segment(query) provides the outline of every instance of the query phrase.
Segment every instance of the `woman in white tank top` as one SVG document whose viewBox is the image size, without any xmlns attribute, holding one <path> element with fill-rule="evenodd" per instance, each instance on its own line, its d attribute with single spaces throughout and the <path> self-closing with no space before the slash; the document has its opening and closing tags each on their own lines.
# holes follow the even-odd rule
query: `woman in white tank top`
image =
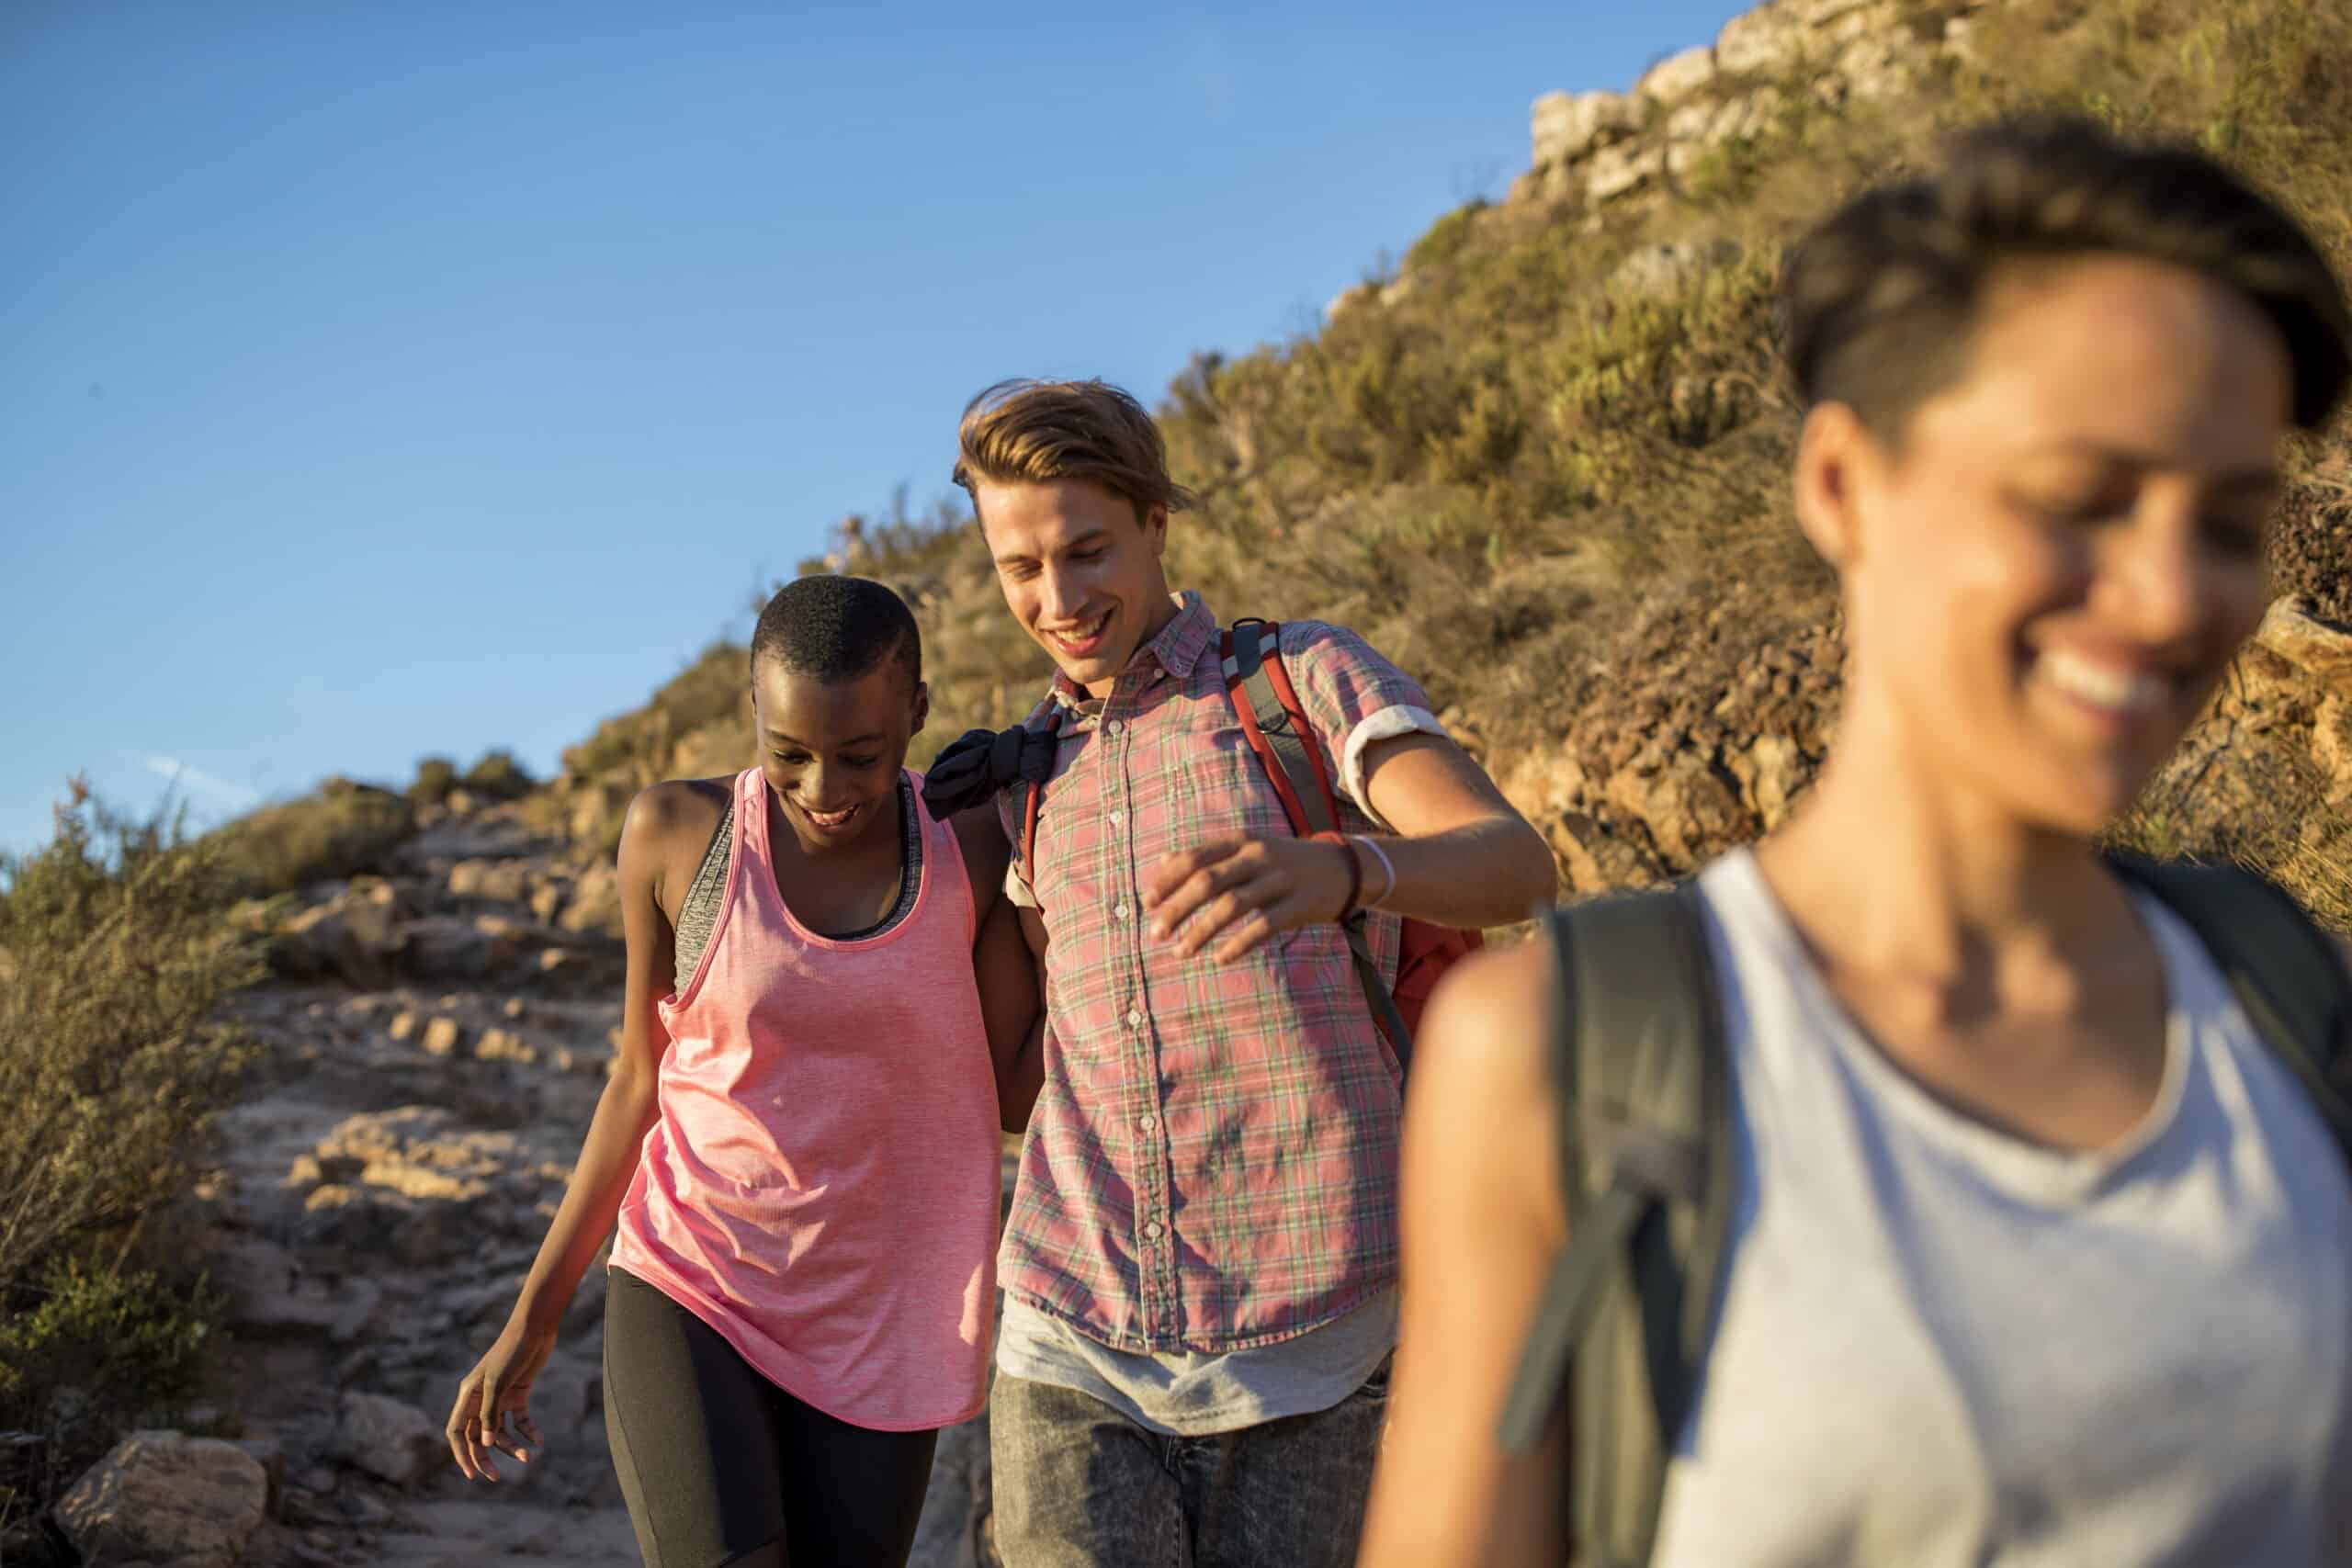
<svg viewBox="0 0 2352 1568">
<path fill-rule="evenodd" d="M 2323 425 L 2345 391 L 2352 335 L 2342 287 L 2312 243 L 2275 207 L 2199 154 L 2122 145 L 2086 124 L 1981 131 L 1939 169 L 1849 202 L 1793 253 L 1783 281 L 1789 353 L 1806 412 L 1795 466 L 1796 514 L 1839 579 L 1849 662 L 1837 740 L 1820 779 L 1786 827 L 1701 877 L 1725 1025 L 1736 1131 L 1731 1226 L 1702 1383 L 1669 1463 L 1652 1562 L 1700 1566 L 2352 1562 L 2352 1175 L 2312 1099 L 2262 1042 L 2187 927 L 2116 880 L 2094 845 L 2173 748 L 2267 608 L 2266 545 L 2289 430 Z M 1566 1438 L 1507 1456 L 1496 1438 L 1508 1385 L 1566 1224 L 1546 1041 L 1555 984 L 1549 952 L 1536 943 L 1460 965 L 1428 1013 L 1405 1133 L 1404 1316 L 1393 1406 L 1363 1562 L 1556 1564 L 1563 1559 Z"/>
</svg>

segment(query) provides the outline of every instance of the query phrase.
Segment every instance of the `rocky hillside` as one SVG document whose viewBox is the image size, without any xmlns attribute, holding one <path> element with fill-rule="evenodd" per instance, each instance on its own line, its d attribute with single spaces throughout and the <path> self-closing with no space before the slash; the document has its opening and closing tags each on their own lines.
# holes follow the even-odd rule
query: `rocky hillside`
<svg viewBox="0 0 2352 1568">
<path fill-rule="evenodd" d="M 1785 493 L 1795 413 L 1776 364 L 1772 288 L 1782 244 L 1842 191 L 1918 158 L 1945 130 L 2007 108 L 2055 105 L 2087 110 L 2133 130 L 2197 136 L 2283 195 L 2352 273 L 2352 30 L 2339 6 L 2274 0 L 1772 0 L 1619 89 L 1549 95 L 1532 106 L 1531 164 L 1500 204 L 1473 203 L 1435 223 L 1395 273 L 1341 295 L 1320 333 L 1236 357 L 1204 354 L 1169 389 L 1159 412 L 1178 471 L 1204 498 L 1171 541 L 1171 571 L 1224 612 L 1344 619 L 1425 680 L 1447 717 L 1549 835 L 1577 893 L 1678 872 L 1770 825 L 1808 780 L 1834 718 L 1839 649 L 1826 579 L 1798 538 Z M 2332 806 L 2344 793 L 2320 722 L 2325 691 L 2278 687 L 2279 720 L 2256 728 L 2216 716 L 2233 743 L 2166 777 L 2130 835 L 2193 852 L 2244 854 L 2278 873 L 2332 919 L 2352 924 Z M 934 694 L 933 742 L 1025 712 L 1044 670 L 1003 611 L 978 538 L 955 518 L 850 530 L 826 563 L 888 579 L 920 606 Z M 731 768 L 749 754 L 740 649 L 720 648 L 581 747 L 537 809 L 594 855 L 607 855 L 628 795 L 654 777 Z M 2352 622 L 2352 440 L 2339 432 L 2297 450 L 2274 559 L 2280 591 L 2318 632 Z M 2224 705 L 2266 685 L 2258 659 Z M 2271 799 L 2250 826 L 2239 807 Z"/>
</svg>

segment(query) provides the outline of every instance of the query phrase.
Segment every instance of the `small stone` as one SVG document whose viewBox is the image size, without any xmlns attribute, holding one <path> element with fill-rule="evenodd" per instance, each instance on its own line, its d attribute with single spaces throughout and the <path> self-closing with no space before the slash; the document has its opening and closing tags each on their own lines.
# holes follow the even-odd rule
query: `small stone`
<svg viewBox="0 0 2352 1568">
<path fill-rule="evenodd" d="M 344 1393 L 339 1405 L 337 1437 L 340 1452 L 358 1468 L 399 1486 L 416 1478 L 442 1444 L 442 1432 L 420 1409 L 380 1394 L 354 1391 Z"/>
<path fill-rule="evenodd" d="M 408 1039 L 419 1030 L 424 1022 L 415 1011 L 404 1009 L 394 1016 L 388 1026 L 388 1032 L 391 1039 L 398 1041 Z"/>
<path fill-rule="evenodd" d="M 421 1043 L 428 1054 L 442 1057 L 448 1057 L 458 1054 L 464 1036 L 463 1027 L 455 1019 L 443 1017 L 434 1019 L 425 1028 Z"/>
</svg>

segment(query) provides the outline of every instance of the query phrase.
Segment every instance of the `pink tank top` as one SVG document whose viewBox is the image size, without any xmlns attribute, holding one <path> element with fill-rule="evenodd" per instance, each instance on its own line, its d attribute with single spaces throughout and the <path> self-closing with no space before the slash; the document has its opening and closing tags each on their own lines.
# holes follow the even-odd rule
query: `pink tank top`
<svg viewBox="0 0 2352 1568">
<path fill-rule="evenodd" d="M 851 1424 L 886 1431 L 933 1428 L 974 1416 L 984 1403 L 999 1199 L 998 1099 L 972 963 L 974 905 L 954 828 L 923 816 L 921 884 L 912 909 L 894 927 L 868 940 L 840 942 L 806 931 L 786 908 L 774 878 L 764 775 L 752 768 L 735 780 L 735 834 L 722 907 L 695 973 L 658 1006 L 672 1040 L 659 1071 L 659 1111 L 619 1215 L 611 1263 L 659 1289 L 725 1337 L 756 1371 L 803 1402 Z"/>
</svg>

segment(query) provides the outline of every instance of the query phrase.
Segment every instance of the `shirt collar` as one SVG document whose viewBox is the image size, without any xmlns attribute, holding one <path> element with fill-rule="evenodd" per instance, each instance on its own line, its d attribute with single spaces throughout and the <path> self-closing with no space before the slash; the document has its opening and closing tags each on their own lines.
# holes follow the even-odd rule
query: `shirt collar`
<svg viewBox="0 0 2352 1568">
<path fill-rule="evenodd" d="M 1193 673 L 1199 661 L 1217 639 L 1218 626 L 1199 592 L 1187 589 L 1170 596 L 1179 612 L 1152 639 L 1137 649 L 1127 668 L 1132 671 L 1146 658 L 1156 661 L 1166 673 L 1182 678 Z M 1051 693 L 1058 707 L 1081 711 L 1100 700 L 1087 698 L 1062 671 L 1056 670 Z"/>
</svg>

